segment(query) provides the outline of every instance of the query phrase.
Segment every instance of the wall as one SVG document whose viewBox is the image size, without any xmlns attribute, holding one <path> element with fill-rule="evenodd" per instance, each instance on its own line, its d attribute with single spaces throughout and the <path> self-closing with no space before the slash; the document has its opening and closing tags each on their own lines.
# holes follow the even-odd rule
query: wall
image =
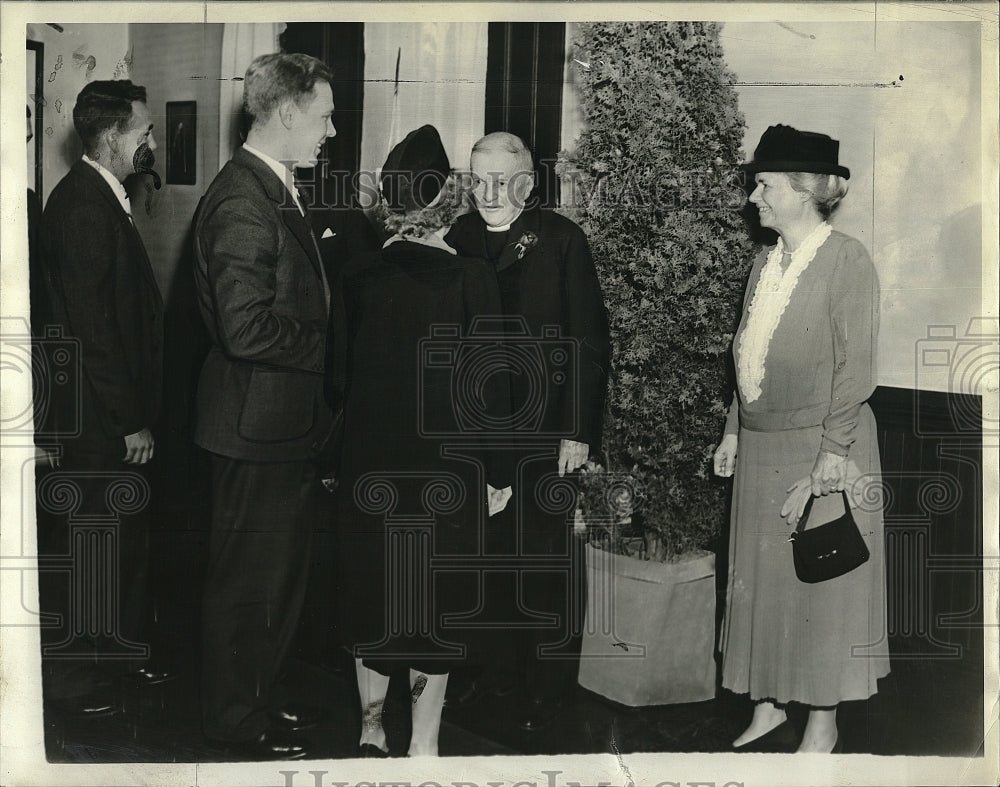
<svg viewBox="0 0 1000 787">
<path fill-rule="evenodd" d="M 62 33 L 45 24 L 28 24 L 25 37 L 44 43 L 44 55 L 43 158 L 43 201 L 82 153 L 82 148 L 73 126 L 72 111 L 78 93 L 89 81 L 127 77 L 129 50 L 129 26 L 125 24 L 65 24 Z"/>
<path fill-rule="evenodd" d="M 145 205 L 148 196 L 141 188 L 131 194 L 135 222 L 147 248 L 156 277 L 165 301 L 169 301 L 175 275 L 185 275 L 178 267 L 184 252 L 190 224 L 199 200 L 220 168 L 219 149 L 220 68 L 223 24 L 132 24 L 130 28 L 134 55 L 132 80 L 147 87 L 149 107 L 153 117 L 154 135 L 158 145 L 155 168 L 164 182 L 160 190 L 152 192 L 148 212 Z M 196 183 L 192 185 L 166 184 L 166 158 L 169 141 L 166 137 L 166 102 L 191 100 L 198 102 Z"/>
<path fill-rule="evenodd" d="M 982 311 L 980 26 L 969 22 L 800 22 L 794 23 L 726 22 L 720 35 L 728 65 L 736 75 L 740 106 L 748 125 L 743 147 L 749 159 L 764 129 L 775 123 L 826 133 L 840 140 L 840 158 L 851 170 L 850 193 L 832 221 L 835 227 L 860 239 L 870 250 L 882 285 L 882 321 L 879 339 L 879 383 L 888 386 L 968 393 L 973 378 L 949 380 L 948 366 L 932 368 L 923 364 L 922 343 L 932 326 L 953 326 L 959 337 Z M 567 84 L 563 115 L 563 148 L 570 148 L 583 125 L 573 83 L 574 49 L 567 47 Z M 569 24 L 566 35 L 572 42 L 577 25 Z"/>
<path fill-rule="evenodd" d="M 980 142 L 980 31 L 979 24 L 930 22 L 830 23 L 801 22 L 793 26 L 774 23 L 726 23 L 721 37 L 729 64 L 739 78 L 740 103 L 748 124 L 744 148 L 750 155 L 765 127 L 777 122 L 830 134 L 841 141 L 840 159 L 852 169 L 851 191 L 833 225 L 861 239 L 872 253 L 882 286 L 882 320 L 879 345 L 879 383 L 892 387 L 964 391 L 963 381 L 949 381 L 945 368 L 926 367 L 916 355 L 931 326 L 954 325 L 960 336 L 982 309 L 981 169 Z M 760 86 L 757 82 L 785 82 L 792 86 Z M 811 87 L 838 83 L 844 87 Z"/>
<path fill-rule="evenodd" d="M 922 22 L 832 22 L 764 23 L 727 22 L 721 37 L 729 66 L 736 74 L 741 107 L 748 124 L 744 147 L 749 156 L 766 126 L 779 122 L 831 134 L 841 140 L 841 159 L 852 169 L 851 192 L 835 218 L 835 226 L 861 239 L 870 249 L 882 283 L 882 327 L 879 346 L 880 384 L 932 390 L 966 390 L 969 380 L 948 380 L 947 367 L 932 369 L 922 363 L 923 340 L 933 326 L 951 326 L 959 337 L 982 310 L 982 258 L 980 143 L 980 30 L 977 23 Z M 129 75 L 149 88 L 151 108 L 161 131 L 165 101 L 195 99 L 199 109 L 198 182 L 193 186 L 166 185 L 153 196 L 150 216 L 143 211 L 144 195 L 138 195 L 136 216 L 164 294 L 168 296 L 191 214 L 218 165 L 218 86 L 222 25 L 74 24 L 59 33 L 46 25 L 29 25 L 28 35 L 45 43 L 46 91 L 43 190 L 45 197 L 81 152 L 70 118 L 74 98 L 87 80 Z M 483 130 L 486 23 L 370 23 L 366 25 L 365 108 L 361 168 L 379 168 L 391 144 L 419 124 L 436 123 L 454 166 L 465 167 L 469 147 Z M 582 125 L 573 80 L 573 48 L 568 46 L 562 146 L 570 148 Z M 393 127 L 393 80 L 397 48 L 401 46 L 399 112 Z M 577 25 L 569 23 L 566 34 L 571 42 Z"/>
<path fill-rule="evenodd" d="M 436 125 L 453 168 L 467 168 L 472 144 L 483 134 L 485 114 L 485 85 L 487 61 L 487 23 L 440 23 L 365 23 L 365 85 L 361 164 L 362 171 L 380 168 L 392 146 L 412 130 L 426 123 Z M 395 114 L 393 93 L 397 52 L 400 56 L 398 109 Z"/>
</svg>

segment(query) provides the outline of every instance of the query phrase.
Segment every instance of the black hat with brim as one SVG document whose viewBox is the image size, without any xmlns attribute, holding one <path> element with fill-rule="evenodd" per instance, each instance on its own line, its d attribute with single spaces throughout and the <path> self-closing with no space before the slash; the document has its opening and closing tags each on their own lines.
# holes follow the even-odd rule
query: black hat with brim
<svg viewBox="0 0 1000 787">
<path fill-rule="evenodd" d="M 437 130 L 434 126 L 428 124 L 412 131 L 390 151 L 381 173 L 380 183 L 384 199 L 389 209 L 395 212 L 405 212 L 421 210 L 434 203 L 444 186 L 450 173 L 451 167 Z"/>
<path fill-rule="evenodd" d="M 770 172 L 803 172 L 834 175 L 849 179 L 850 173 L 848 168 L 838 163 L 839 141 L 824 134 L 802 131 L 779 124 L 770 127 L 765 131 L 755 151 L 753 160 L 739 166 L 746 173 Z"/>
</svg>

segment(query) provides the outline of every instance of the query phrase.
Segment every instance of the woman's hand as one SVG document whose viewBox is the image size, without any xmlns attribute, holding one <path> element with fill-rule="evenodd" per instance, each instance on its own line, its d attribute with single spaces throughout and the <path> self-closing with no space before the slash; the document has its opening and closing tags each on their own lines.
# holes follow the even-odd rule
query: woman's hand
<svg viewBox="0 0 1000 787">
<path fill-rule="evenodd" d="M 789 525 L 796 526 L 801 518 L 807 502 L 812 496 L 812 478 L 807 476 L 801 479 L 786 490 L 789 494 L 780 511 L 780 516 L 787 519 Z"/>
<path fill-rule="evenodd" d="M 486 487 L 488 508 L 488 516 L 491 517 L 505 509 L 508 502 L 512 496 L 512 487 L 508 486 L 502 489 L 497 489 L 487 483 Z"/>
<path fill-rule="evenodd" d="M 731 477 L 735 472 L 738 439 L 735 434 L 728 434 L 723 439 L 717 448 L 714 455 L 714 471 L 717 476 L 724 477 Z"/>
<path fill-rule="evenodd" d="M 819 496 L 842 491 L 845 487 L 848 465 L 846 456 L 841 456 L 825 451 L 820 451 L 811 474 L 811 487 L 813 496 Z"/>
</svg>

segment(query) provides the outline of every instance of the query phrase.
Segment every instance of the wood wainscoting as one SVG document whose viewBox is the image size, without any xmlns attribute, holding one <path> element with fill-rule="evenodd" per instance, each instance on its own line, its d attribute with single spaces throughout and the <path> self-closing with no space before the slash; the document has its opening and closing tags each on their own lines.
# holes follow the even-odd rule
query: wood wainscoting
<svg viewBox="0 0 1000 787">
<path fill-rule="evenodd" d="M 981 674 L 983 651 L 984 570 L 996 570 L 996 558 L 984 566 L 983 543 L 983 512 L 984 486 L 982 404 L 979 396 L 879 387 L 870 402 L 877 421 L 884 481 L 889 647 L 894 659 L 967 659 Z"/>
</svg>

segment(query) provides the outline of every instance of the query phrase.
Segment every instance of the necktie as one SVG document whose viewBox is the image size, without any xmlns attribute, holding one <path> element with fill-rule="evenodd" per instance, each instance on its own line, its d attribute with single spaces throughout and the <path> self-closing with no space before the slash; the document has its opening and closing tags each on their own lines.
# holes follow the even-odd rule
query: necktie
<svg viewBox="0 0 1000 787">
<path fill-rule="evenodd" d="M 303 216 L 307 216 L 308 212 L 306 205 L 306 201 L 303 190 L 299 187 L 298 183 L 293 180 L 292 186 L 300 212 Z"/>
</svg>

